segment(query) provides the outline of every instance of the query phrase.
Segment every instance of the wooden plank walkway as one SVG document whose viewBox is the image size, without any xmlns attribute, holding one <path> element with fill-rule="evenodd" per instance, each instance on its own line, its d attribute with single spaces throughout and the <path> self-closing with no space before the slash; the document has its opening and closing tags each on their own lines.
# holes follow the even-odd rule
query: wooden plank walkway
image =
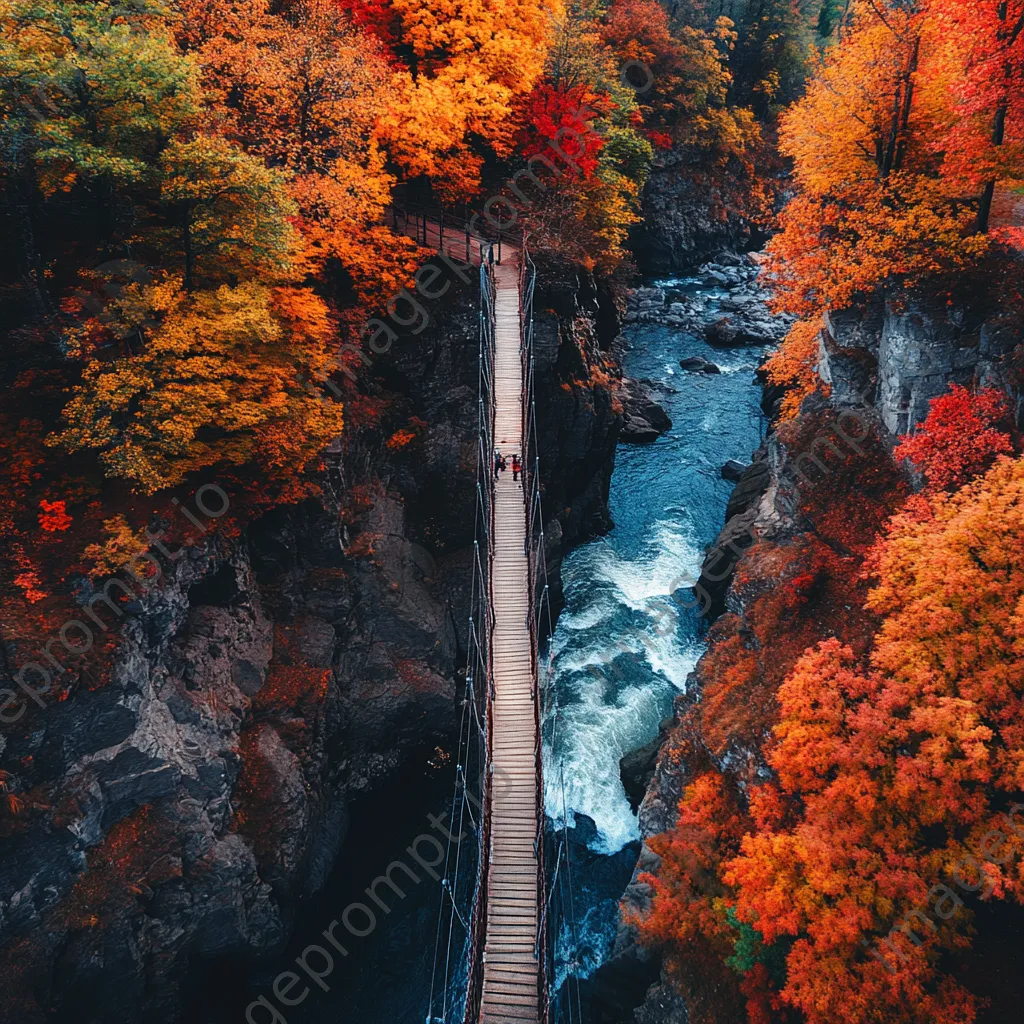
<svg viewBox="0 0 1024 1024">
<path fill-rule="evenodd" d="M 495 397 L 495 443 L 511 467 L 497 480 L 494 513 L 493 609 L 496 623 L 493 640 L 493 673 L 495 692 L 492 710 L 494 768 L 481 1024 L 536 1024 L 539 1020 L 539 964 L 535 954 L 538 923 L 538 861 L 534 844 L 539 820 L 536 760 L 538 738 L 534 700 L 535 675 L 528 622 L 530 600 L 525 539 L 525 500 L 522 482 L 512 480 L 511 456 L 522 454 L 522 379 L 518 269 L 511 261 L 515 255 L 506 248 L 507 262 L 494 268 L 496 280 Z"/>
</svg>

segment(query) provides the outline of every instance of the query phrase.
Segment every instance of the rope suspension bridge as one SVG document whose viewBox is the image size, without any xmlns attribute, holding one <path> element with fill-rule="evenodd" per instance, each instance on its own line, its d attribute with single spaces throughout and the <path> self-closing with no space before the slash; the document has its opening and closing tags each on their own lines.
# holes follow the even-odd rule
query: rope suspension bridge
<svg viewBox="0 0 1024 1024">
<path fill-rule="evenodd" d="M 550 654 L 544 674 L 539 673 L 541 638 L 553 630 L 545 542 L 534 386 L 533 301 L 536 272 L 524 239 L 515 244 L 445 229 L 439 216 L 394 214 L 394 227 L 403 227 L 424 243 L 479 265 L 480 307 L 476 508 L 465 689 L 462 702 L 455 774 L 426 1024 L 582 1024 L 576 954 L 578 942 L 570 845 L 564 830 L 556 836 L 546 834 L 541 730 L 544 681 L 550 679 Z M 521 462 L 520 480 L 496 471 L 496 457 Z M 561 820 L 565 820 L 564 775 L 560 776 Z"/>
</svg>

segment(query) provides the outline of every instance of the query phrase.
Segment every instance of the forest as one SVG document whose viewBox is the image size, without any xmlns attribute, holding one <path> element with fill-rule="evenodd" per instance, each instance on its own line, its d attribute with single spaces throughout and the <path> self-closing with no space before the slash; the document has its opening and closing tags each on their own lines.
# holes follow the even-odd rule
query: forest
<svg viewBox="0 0 1024 1024">
<path fill-rule="evenodd" d="M 155 968 L 132 960 L 141 991 L 106 1009 L 101 992 L 125 968 L 98 937 L 148 917 L 159 885 L 183 885 L 183 826 L 155 794 L 89 816 L 88 760 L 52 753 L 63 715 L 123 686 L 125 635 L 159 661 L 145 638 L 182 553 L 226 564 L 269 524 L 325 515 L 345 555 L 316 577 L 326 589 L 387 564 L 382 494 L 424 517 L 412 539 L 440 560 L 468 547 L 455 494 L 416 476 L 438 436 L 416 392 L 437 361 L 406 370 L 407 352 L 456 323 L 477 270 L 406 231 L 409 211 L 425 210 L 457 239 L 528 239 L 542 285 L 537 305 L 559 322 L 551 419 L 622 414 L 621 370 L 599 324 L 584 341 L 567 330 L 559 281 L 622 315 L 645 269 L 645 239 L 658 229 L 650 199 L 671 171 L 709 231 L 752 253 L 786 335 L 758 369 L 770 422 L 762 456 L 770 482 L 731 556 L 726 608 L 706 625 L 706 647 L 662 746 L 654 776 L 669 817 L 644 842 L 639 901 L 623 900 L 620 917 L 686 1007 L 686 1016 L 643 1017 L 651 1023 L 986 1024 L 1019 1015 L 1024 842 L 1024 0 L 0 0 L 2 403 L 0 407 L 0 864 L 78 841 L 76 853 L 22 913 L 27 884 L 0 868 L 0 1005 L 11 1024 L 64 1019 L 84 997 L 89 1021 L 185 1021 L 186 966 L 245 945 L 188 939 Z M 286 906 L 280 770 L 264 741 L 269 722 L 303 768 L 306 795 L 330 783 L 306 769 L 315 729 L 331 729 L 338 652 L 319 661 L 295 650 L 303 616 L 274 613 L 266 684 L 233 703 L 231 732 L 214 693 L 194 697 L 232 750 L 223 829 L 254 850 L 255 876 Z M 544 480 L 566 546 L 589 539 L 570 493 Z M 68 948 L 94 967 L 65 991 L 55 978 Z M 446 670 L 392 658 L 412 692 Z M 267 609 L 297 600 L 254 568 Z M 921 342 L 910 377 L 896 325 Z M 263 956 L 292 926 L 288 910 L 278 932 L 250 942 Z M 472 442 L 448 460 L 461 471 L 476 457 Z M 361 596 L 336 617 L 348 622 L 373 599 Z M 711 242 L 677 277 L 714 256 Z"/>
</svg>

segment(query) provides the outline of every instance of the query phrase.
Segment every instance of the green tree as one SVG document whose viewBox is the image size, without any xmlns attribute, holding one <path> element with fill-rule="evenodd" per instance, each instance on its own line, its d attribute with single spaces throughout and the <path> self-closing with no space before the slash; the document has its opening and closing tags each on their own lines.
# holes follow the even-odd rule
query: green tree
<svg viewBox="0 0 1024 1024">
<path fill-rule="evenodd" d="M 79 182 L 101 178 L 112 184 L 142 181 L 152 172 L 154 160 L 171 137 L 196 117 L 199 109 L 198 79 L 194 65 L 177 51 L 171 36 L 166 8 L 146 0 L 131 3 L 103 0 L 93 3 L 73 3 L 50 0 L 6 0 L 0 7 L 0 91 L 4 110 L 5 162 L 20 161 L 34 164 L 43 193 L 68 192 Z"/>
<path fill-rule="evenodd" d="M 839 7 L 838 0 L 823 0 L 818 16 L 817 31 L 818 36 L 823 39 L 828 39 L 833 35 L 839 16 Z"/>
<path fill-rule="evenodd" d="M 288 220 L 297 210 L 287 194 L 284 176 L 220 137 L 202 135 L 188 142 L 173 141 L 161 156 L 161 198 L 169 214 L 169 226 L 160 232 L 172 269 L 180 267 L 186 292 L 200 285 L 230 280 L 237 281 L 256 276 L 280 278 L 293 264 L 297 240 Z"/>
<path fill-rule="evenodd" d="M 769 118 L 796 97 L 806 75 L 806 61 L 812 39 L 811 25 L 819 12 L 817 5 L 805 0 L 748 0 L 737 23 L 738 41 L 730 64 L 735 83 L 735 102 L 752 107 L 760 118 Z"/>
</svg>

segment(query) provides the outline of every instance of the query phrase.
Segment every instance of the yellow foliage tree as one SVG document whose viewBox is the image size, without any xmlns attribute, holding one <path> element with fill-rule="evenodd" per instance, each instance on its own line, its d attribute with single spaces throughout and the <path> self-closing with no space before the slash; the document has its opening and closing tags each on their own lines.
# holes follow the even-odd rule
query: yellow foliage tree
<svg viewBox="0 0 1024 1024">
<path fill-rule="evenodd" d="M 887 279 L 913 286 L 939 272 L 953 272 L 973 265 L 988 248 L 988 239 L 971 233 L 972 213 L 958 195 L 959 181 L 941 176 L 941 143 L 955 114 L 952 85 L 961 68 L 956 41 L 941 29 L 943 24 L 920 8 L 855 2 L 841 44 L 829 50 L 819 64 L 805 94 L 781 119 L 781 148 L 793 159 L 798 194 L 782 215 L 783 231 L 770 243 L 771 270 L 779 289 L 780 305 L 801 315 L 820 313 L 824 307 L 841 308 Z"/>
<path fill-rule="evenodd" d="M 300 473 L 342 428 L 342 407 L 319 398 L 307 382 L 325 378 L 335 367 L 330 345 L 334 332 L 326 306 L 309 289 L 273 288 L 253 282 L 189 294 L 177 278 L 129 292 L 124 301 L 124 331 L 142 331 L 147 342 L 137 357 L 90 363 L 63 414 L 68 426 L 50 442 L 63 444 L 70 450 L 95 449 L 110 473 L 129 479 L 147 494 L 181 481 L 190 473 L 220 464 L 239 465 L 254 459 L 275 473 Z"/>
</svg>

